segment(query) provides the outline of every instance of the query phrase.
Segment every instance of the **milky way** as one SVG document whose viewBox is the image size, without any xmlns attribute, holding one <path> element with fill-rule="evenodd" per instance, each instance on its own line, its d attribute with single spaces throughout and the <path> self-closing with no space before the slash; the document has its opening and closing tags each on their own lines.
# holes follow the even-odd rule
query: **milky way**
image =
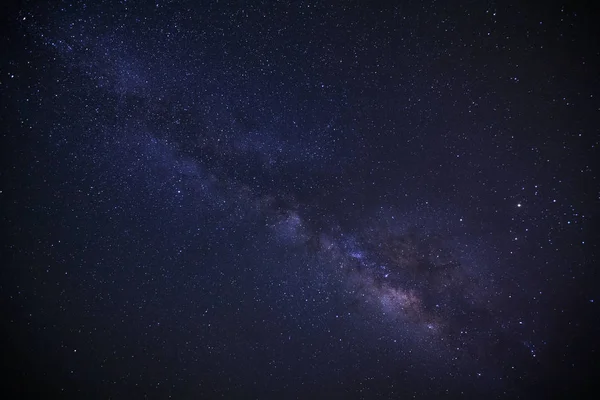
<svg viewBox="0 0 600 400">
<path fill-rule="evenodd" d="M 452 7 L 426 2 L 401 5 L 330 5 L 307 2 L 268 3 L 101 1 L 11 6 L 2 20 L 7 29 L 0 73 L 3 124 L 2 223 L 9 233 L 3 243 L 1 281 L 8 380 L 16 397 L 97 398 L 540 398 L 591 393 L 597 329 L 596 245 L 591 234 L 597 214 L 597 176 L 594 164 L 597 142 L 598 52 L 586 45 L 595 28 L 585 10 L 553 5 L 510 7 L 484 3 Z"/>
</svg>

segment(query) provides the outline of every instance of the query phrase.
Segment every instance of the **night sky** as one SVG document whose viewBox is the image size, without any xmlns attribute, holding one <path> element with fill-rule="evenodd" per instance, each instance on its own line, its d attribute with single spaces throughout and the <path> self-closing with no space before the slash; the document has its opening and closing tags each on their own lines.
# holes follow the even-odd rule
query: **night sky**
<svg viewBox="0 0 600 400">
<path fill-rule="evenodd" d="M 2 227 L 0 289 L 3 341 L 1 398 L 31 398 L 422 399 L 445 398 L 488 399 L 595 398 L 600 330 L 597 229 L 600 192 L 597 166 L 600 119 L 600 53 L 598 19 L 584 3 L 418 2 L 213 2 L 155 1 L 22 2 L 6 6 L 2 12 L 0 213 Z"/>
</svg>

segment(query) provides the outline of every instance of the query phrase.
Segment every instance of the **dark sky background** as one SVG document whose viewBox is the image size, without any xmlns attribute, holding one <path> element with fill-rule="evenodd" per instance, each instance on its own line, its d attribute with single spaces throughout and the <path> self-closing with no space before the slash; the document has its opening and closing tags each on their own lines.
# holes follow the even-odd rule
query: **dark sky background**
<svg viewBox="0 0 600 400">
<path fill-rule="evenodd" d="M 2 17 L 0 178 L 2 349 L 2 398 L 95 398 L 400 399 L 467 398 L 471 399 L 596 398 L 599 320 L 597 225 L 600 193 L 597 168 L 600 116 L 600 31 L 590 3 L 429 2 L 263 2 L 135 1 L 23 2 L 6 5 Z"/>
</svg>

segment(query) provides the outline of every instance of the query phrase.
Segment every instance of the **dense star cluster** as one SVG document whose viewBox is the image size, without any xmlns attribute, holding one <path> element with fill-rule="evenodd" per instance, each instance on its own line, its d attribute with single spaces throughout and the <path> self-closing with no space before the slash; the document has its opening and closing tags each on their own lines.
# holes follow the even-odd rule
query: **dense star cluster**
<svg viewBox="0 0 600 400">
<path fill-rule="evenodd" d="M 592 231 L 598 216 L 599 186 L 597 176 L 600 54 L 590 38 L 599 37 L 593 16 L 583 7 L 556 4 L 507 6 L 489 2 L 447 5 L 431 1 L 378 3 L 145 1 L 27 1 L 9 6 L 1 21 L 4 28 L 0 80 L 2 130 L 1 213 L 4 234 L 0 283 L 7 398 L 239 398 L 250 399 L 417 398 L 594 398 L 593 368 L 596 364 L 598 325 L 597 244 Z"/>
</svg>

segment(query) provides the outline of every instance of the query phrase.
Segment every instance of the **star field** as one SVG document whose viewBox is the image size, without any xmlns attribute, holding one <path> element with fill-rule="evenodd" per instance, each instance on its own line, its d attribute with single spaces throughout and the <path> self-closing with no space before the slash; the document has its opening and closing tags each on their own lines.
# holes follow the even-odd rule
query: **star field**
<svg viewBox="0 0 600 400">
<path fill-rule="evenodd" d="M 0 289 L 3 307 L 4 359 L 7 398 L 250 398 L 255 399 L 488 398 L 493 399 L 594 398 L 598 325 L 597 244 L 595 238 L 599 193 L 597 167 L 599 96 L 597 29 L 593 13 L 583 5 L 413 2 L 370 5 L 361 3 L 136 1 L 26 2 L 6 8 L 0 78 L 2 133 L 1 203 L 3 232 Z"/>
</svg>

